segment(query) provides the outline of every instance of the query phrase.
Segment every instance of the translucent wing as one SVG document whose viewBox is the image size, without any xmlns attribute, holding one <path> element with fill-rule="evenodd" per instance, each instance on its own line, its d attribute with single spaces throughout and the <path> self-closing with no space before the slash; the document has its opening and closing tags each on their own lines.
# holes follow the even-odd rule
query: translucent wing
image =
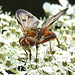
<svg viewBox="0 0 75 75">
<path fill-rule="evenodd" d="M 66 12 L 68 8 L 67 8 L 63 10 L 58 13 L 57 14 L 53 16 L 48 18 L 42 25 L 43 28 L 48 29 L 58 18 Z"/>
<path fill-rule="evenodd" d="M 37 18 L 27 11 L 22 9 L 18 9 L 16 12 L 16 15 L 15 15 L 18 21 L 18 22 L 20 25 L 23 32 L 30 30 L 32 28 L 36 28 L 38 26 L 39 22 Z"/>
</svg>

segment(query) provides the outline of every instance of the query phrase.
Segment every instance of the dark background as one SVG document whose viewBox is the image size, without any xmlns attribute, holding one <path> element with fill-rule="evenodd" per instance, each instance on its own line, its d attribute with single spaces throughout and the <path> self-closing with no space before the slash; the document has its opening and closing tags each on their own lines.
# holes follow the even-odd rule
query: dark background
<svg viewBox="0 0 75 75">
<path fill-rule="evenodd" d="M 20 9 L 24 9 L 30 12 L 35 15 L 35 16 L 39 18 L 40 17 L 44 17 L 45 15 L 42 7 L 44 2 L 48 2 L 52 3 L 59 4 L 59 1 L 57 0 L 0 0 L 0 6 L 2 6 L 2 8 L 3 12 L 7 11 L 7 12 L 11 11 L 11 15 L 15 15 L 16 10 L 22 8 Z M 75 5 L 75 0 L 69 0 L 69 3 L 73 5 L 74 3 Z"/>
</svg>

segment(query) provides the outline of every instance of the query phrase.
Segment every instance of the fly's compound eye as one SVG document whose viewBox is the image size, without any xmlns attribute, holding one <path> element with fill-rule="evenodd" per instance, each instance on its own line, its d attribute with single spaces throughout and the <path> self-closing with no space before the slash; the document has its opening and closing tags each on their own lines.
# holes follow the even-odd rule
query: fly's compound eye
<svg viewBox="0 0 75 75">
<path fill-rule="evenodd" d="M 31 47 L 32 46 L 35 44 L 35 39 L 32 37 L 26 37 Z"/>
</svg>

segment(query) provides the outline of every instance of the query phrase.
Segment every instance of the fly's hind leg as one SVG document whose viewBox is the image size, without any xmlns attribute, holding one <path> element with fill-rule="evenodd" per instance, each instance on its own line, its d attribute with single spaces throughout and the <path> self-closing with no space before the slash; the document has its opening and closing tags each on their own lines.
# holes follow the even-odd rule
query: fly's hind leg
<svg viewBox="0 0 75 75">
<path fill-rule="evenodd" d="M 51 43 L 49 40 L 50 48 L 50 52 L 53 58 L 56 60 L 57 59 L 53 56 L 52 52 Z M 57 38 L 58 46 L 59 48 L 60 45 L 59 40 Z M 60 69 L 59 63 L 56 62 L 56 64 Z M 61 71 L 60 72 L 61 74 Z"/>
<path fill-rule="evenodd" d="M 50 48 L 50 52 L 53 58 L 56 60 L 57 59 L 53 56 L 52 52 L 51 43 L 49 40 Z"/>
<path fill-rule="evenodd" d="M 50 48 L 50 52 L 53 58 L 56 60 L 57 59 L 53 56 L 52 52 L 51 43 L 49 39 Z M 56 39 L 58 43 L 58 47 L 61 48 L 60 45 L 60 43 L 57 37 L 56 38 Z"/>
<path fill-rule="evenodd" d="M 58 43 L 58 47 L 60 48 L 60 43 L 57 37 L 56 38 L 56 39 Z"/>
<path fill-rule="evenodd" d="M 57 59 L 53 56 L 52 52 L 51 43 L 49 40 L 50 48 L 50 52 L 54 59 Z M 58 47 L 61 48 L 60 45 L 60 43 L 57 37 L 56 38 L 56 39 L 58 43 Z"/>
<path fill-rule="evenodd" d="M 57 37 L 56 38 L 56 39 L 58 43 L 58 48 L 61 48 L 63 51 L 63 48 L 62 48 L 60 43 Z"/>
</svg>

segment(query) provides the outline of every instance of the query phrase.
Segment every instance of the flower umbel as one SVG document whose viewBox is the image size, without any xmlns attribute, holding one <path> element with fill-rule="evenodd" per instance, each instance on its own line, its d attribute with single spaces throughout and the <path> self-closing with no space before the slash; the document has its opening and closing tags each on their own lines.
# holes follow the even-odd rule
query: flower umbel
<svg viewBox="0 0 75 75">
<path fill-rule="evenodd" d="M 40 44 L 39 46 L 38 53 L 38 61 L 37 66 L 38 64 L 38 69 L 35 70 L 36 62 L 35 63 L 36 51 L 35 53 L 36 49 L 34 45 L 31 49 L 32 55 L 32 60 L 30 61 L 26 58 L 28 57 L 26 53 L 20 45 L 18 40 L 19 40 L 20 37 L 24 35 L 23 34 L 15 18 L 10 16 L 10 13 L 2 13 L 1 7 L 0 10 L 0 41 L 0 74 L 9 75 L 9 72 L 11 72 L 11 74 L 26 75 L 24 74 L 31 75 L 62 75 L 60 74 L 68 75 L 68 71 L 69 73 L 70 71 L 71 75 L 74 75 L 75 69 L 75 38 L 75 10 L 75 5 L 73 5 L 69 4 L 68 0 L 64 0 L 65 4 L 63 5 L 61 4 L 63 4 L 61 0 L 58 1 L 60 1 L 60 5 L 56 4 L 51 4 L 47 2 L 43 4 L 43 8 L 48 18 L 48 16 L 50 16 L 54 15 L 60 11 L 68 6 L 69 9 L 68 9 L 66 13 L 59 18 L 51 27 L 50 30 L 52 30 L 56 35 L 60 41 L 61 45 L 61 48 L 58 48 L 56 40 L 52 41 L 51 42 L 52 51 L 53 56 L 52 57 L 51 53 L 50 52 L 50 46 L 49 42 L 44 43 L 44 45 Z M 39 27 L 41 27 L 41 24 L 44 20 L 40 20 L 39 19 L 40 23 L 38 26 Z M 56 59 L 53 58 L 53 57 L 54 56 Z M 27 52 L 29 55 L 28 51 Z"/>
</svg>

